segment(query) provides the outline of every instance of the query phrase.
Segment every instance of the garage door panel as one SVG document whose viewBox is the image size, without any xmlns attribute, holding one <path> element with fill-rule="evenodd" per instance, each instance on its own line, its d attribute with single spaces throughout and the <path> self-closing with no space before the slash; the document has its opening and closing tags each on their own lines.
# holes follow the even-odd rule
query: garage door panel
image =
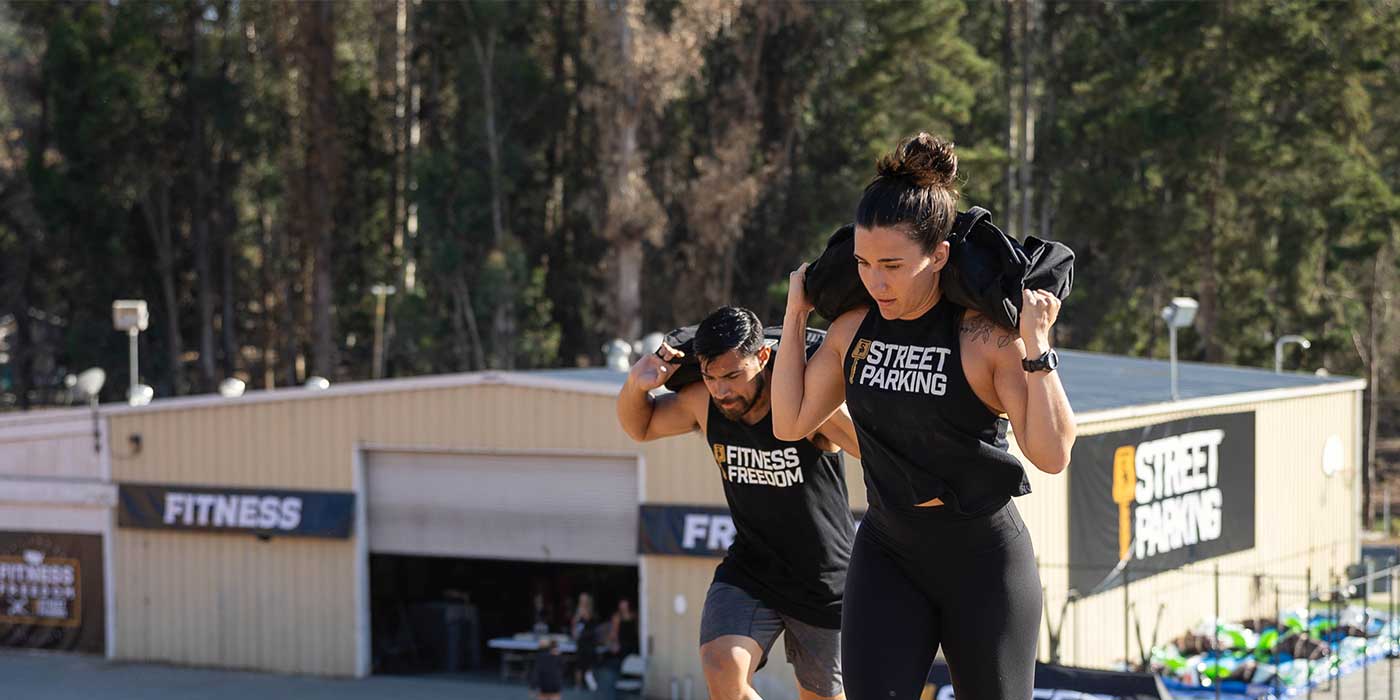
<svg viewBox="0 0 1400 700">
<path fill-rule="evenodd" d="M 371 551 L 383 553 L 528 560 L 636 564 L 637 466 L 635 460 L 561 456 L 515 456 L 407 453 L 370 453 L 368 460 L 368 519 Z"/>
</svg>

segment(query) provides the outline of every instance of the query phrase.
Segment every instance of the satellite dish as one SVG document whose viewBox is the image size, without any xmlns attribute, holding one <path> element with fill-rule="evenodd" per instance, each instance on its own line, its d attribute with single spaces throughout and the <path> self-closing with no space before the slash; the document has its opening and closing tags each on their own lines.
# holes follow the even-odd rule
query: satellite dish
<svg viewBox="0 0 1400 700">
<path fill-rule="evenodd" d="M 143 384 L 136 384 L 129 389 L 128 396 L 128 404 L 132 406 L 144 406 L 150 403 L 154 396 L 154 391 L 151 386 Z"/>
<path fill-rule="evenodd" d="M 95 367 L 86 370 L 79 374 L 75 383 L 77 390 L 83 395 L 90 398 L 98 395 L 105 383 L 105 370 Z"/>
<path fill-rule="evenodd" d="M 246 388 L 246 383 L 235 377 L 230 377 L 225 379 L 219 384 L 218 391 L 220 395 L 226 398 L 236 398 L 242 396 Z"/>
</svg>

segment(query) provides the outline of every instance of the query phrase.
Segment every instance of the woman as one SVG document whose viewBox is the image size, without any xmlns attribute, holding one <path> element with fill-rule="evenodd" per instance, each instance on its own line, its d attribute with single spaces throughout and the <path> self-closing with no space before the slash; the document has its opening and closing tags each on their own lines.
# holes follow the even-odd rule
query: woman
<svg viewBox="0 0 1400 700">
<path fill-rule="evenodd" d="M 639 635 L 639 620 L 631 608 L 631 604 L 628 599 L 624 598 L 618 602 L 618 606 L 611 619 L 608 640 L 608 648 L 610 653 L 617 657 L 622 658 L 632 654 L 640 654 Z"/>
<path fill-rule="evenodd" d="M 853 416 L 865 472 L 870 507 L 857 533 L 845 590 L 842 629 L 843 672 L 850 700 L 899 700 L 918 697 L 932 659 L 942 646 L 959 700 L 1031 699 L 1042 594 L 1031 539 L 1011 498 L 1030 492 L 1024 468 L 1007 450 L 1008 421 L 1022 453 L 1043 472 L 1058 473 L 1067 466 L 1075 433 L 1073 414 L 1054 369 L 1059 360 L 1048 342 L 1060 301 L 1046 292 L 1025 291 L 1019 333 L 1000 328 L 977 312 L 958 307 L 942 297 L 938 278 L 949 257 L 947 237 L 956 216 L 956 156 L 951 143 L 921 132 L 881 159 L 856 212 L 855 253 L 861 279 L 875 303 L 843 314 L 832 323 L 822 347 L 808 362 L 800 353 L 780 353 L 775 368 L 772 405 L 775 436 L 784 440 L 809 433 L 844 401 Z M 805 264 L 791 275 L 783 343 L 801 343 L 811 306 L 804 292 Z"/>
<path fill-rule="evenodd" d="M 576 611 L 571 622 L 570 631 L 577 648 L 575 667 L 575 687 L 582 687 L 585 683 L 591 692 L 598 688 L 593 672 L 597 657 L 597 642 L 595 630 L 596 624 L 594 617 L 592 595 L 580 592 Z"/>
</svg>

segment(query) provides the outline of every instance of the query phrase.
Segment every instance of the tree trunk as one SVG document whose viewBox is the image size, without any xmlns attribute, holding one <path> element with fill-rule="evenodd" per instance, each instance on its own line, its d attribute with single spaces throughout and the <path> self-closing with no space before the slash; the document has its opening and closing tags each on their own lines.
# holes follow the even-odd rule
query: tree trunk
<svg viewBox="0 0 1400 700">
<path fill-rule="evenodd" d="M 332 250 L 335 232 L 334 210 L 338 172 L 338 151 L 334 83 L 334 4 L 327 2 L 303 4 L 306 93 L 306 164 L 307 232 L 311 244 L 312 268 L 311 320 L 313 341 L 312 371 L 328 378 L 335 378 L 338 363 L 334 333 L 334 295 Z"/>
<path fill-rule="evenodd" d="M 452 284 L 455 312 L 452 319 L 457 337 L 457 351 L 459 360 L 467 371 L 486 369 L 486 361 L 474 308 L 471 299 L 470 286 L 459 268 L 453 278 Z"/>
<path fill-rule="evenodd" d="M 1207 211 L 1206 229 L 1197 240 L 1197 260 L 1200 271 L 1197 328 L 1201 335 L 1205 362 L 1219 363 L 1224 359 L 1223 349 L 1216 334 L 1219 318 L 1218 293 L 1219 285 L 1216 249 L 1223 227 L 1229 225 L 1224 220 L 1220 198 L 1225 189 L 1228 166 L 1226 148 L 1230 133 L 1230 109 L 1229 100 L 1233 99 L 1228 85 L 1217 85 L 1214 93 L 1222 106 L 1222 118 L 1214 137 L 1214 149 L 1211 159 L 1211 177 L 1206 195 Z M 1229 64 L 1229 34 L 1228 30 L 1229 2 L 1225 0 L 1217 7 L 1219 24 L 1222 29 L 1221 49 L 1225 66 Z M 1225 81 L 1225 76 L 1216 76 L 1217 81 Z"/>
<path fill-rule="evenodd" d="M 405 35 L 407 0 L 374 0 L 374 21 L 377 27 L 375 96 L 383 119 L 379 146 L 388 155 L 388 209 L 381 251 L 389 263 L 389 273 L 381 281 L 395 285 L 398 291 L 404 290 L 402 277 L 404 229 L 404 185 L 407 177 L 403 171 L 403 138 L 407 133 L 403 126 L 407 118 L 404 102 L 404 86 L 407 60 Z M 380 361 L 374 371 L 387 371 L 394 324 L 392 305 L 387 305 L 383 322 Z"/>
<path fill-rule="evenodd" d="M 514 367 L 515 304 L 514 294 L 520 283 L 512 278 L 510 239 L 504 220 L 503 205 L 504 191 L 501 157 L 501 136 L 498 128 L 494 84 L 495 65 L 494 61 L 497 36 L 496 26 L 482 19 L 484 37 L 474 32 L 469 34 L 478 66 L 481 84 L 483 129 L 488 159 L 488 177 L 494 253 L 491 257 L 501 261 L 504 277 L 493 312 L 492 327 L 492 347 L 496 368 L 509 369 Z"/>
<path fill-rule="evenodd" d="M 416 285 L 416 252 L 417 216 L 416 183 L 414 176 L 414 156 L 419 140 L 420 101 L 415 51 L 418 40 L 415 23 L 416 19 L 414 10 L 419 0 L 399 0 L 398 26 L 400 37 L 400 65 L 398 78 L 401 82 L 399 100 L 402 119 L 400 125 L 399 184 L 398 199 L 401 216 L 395 238 L 395 247 L 398 277 L 397 282 L 400 293 L 412 293 Z M 394 325 L 391 317 L 387 333 L 392 336 Z"/>
<path fill-rule="evenodd" d="M 1003 210 L 1000 215 L 1009 233 L 1014 233 L 1015 210 L 1017 183 L 1017 146 L 1016 135 L 1019 112 L 1016 98 L 1015 61 L 1015 20 L 1019 0 L 1006 0 L 1004 7 L 1002 47 L 1002 60 L 1007 110 L 1007 118 L 1004 143 L 1005 153 L 1005 163 L 1003 175 L 1005 186 L 1005 198 Z"/>
<path fill-rule="evenodd" d="M 237 212 L 232 198 L 233 190 L 231 183 L 238 179 L 236 175 L 224 178 L 221 189 L 221 211 L 219 233 L 222 278 L 220 323 L 222 338 L 223 376 L 232 376 L 242 363 L 237 332 L 239 321 L 236 308 L 237 291 L 237 259 L 234 253 L 234 237 L 237 224 Z"/>
<path fill-rule="evenodd" d="M 1054 217 L 1055 199 L 1052 185 L 1053 179 L 1053 157 L 1049 166 L 1036 167 L 1036 177 L 1039 206 L 1039 237 L 1045 240 L 1052 239 Z M 1056 60 L 1058 55 L 1054 39 L 1057 28 L 1056 10 L 1052 1 L 1046 3 L 1041 12 L 1041 55 L 1046 59 L 1046 81 L 1052 80 L 1056 74 Z M 1044 107 L 1038 116 L 1040 121 L 1048 125 L 1053 125 L 1056 119 L 1057 99 L 1057 90 L 1047 84 L 1044 91 L 1045 97 Z M 1048 147 L 1054 148 L 1053 141 Z"/>
<path fill-rule="evenodd" d="M 1363 492 L 1363 527 L 1370 529 L 1373 525 L 1374 494 L 1377 481 L 1377 441 L 1379 437 L 1379 415 L 1381 407 L 1382 381 L 1384 364 L 1387 356 L 1382 349 L 1382 330 L 1387 323 L 1390 306 L 1386 298 L 1384 279 L 1384 270 L 1390 259 L 1387 253 L 1387 246 L 1381 246 L 1373 262 L 1371 283 L 1368 298 L 1368 325 L 1366 363 L 1368 388 L 1366 392 L 1367 404 L 1365 419 L 1365 444 Z"/>
<path fill-rule="evenodd" d="M 604 177 L 607 201 L 603 229 L 604 238 L 612 244 L 612 302 L 608 310 L 608 329 L 611 334 L 629 341 L 640 336 L 640 282 L 643 253 L 642 240 L 631 219 L 645 187 L 638 149 L 637 135 L 642 105 L 634 76 L 632 31 L 629 19 L 629 2 L 638 0 L 619 0 L 605 4 L 610 32 L 606 39 L 614 44 L 617 74 L 610 76 L 616 99 L 615 114 L 604 123 L 613 132 L 607 140 L 612 152 L 604 155 L 611 163 L 610 173 Z"/>
<path fill-rule="evenodd" d="M 214 299 L 209 218 L 210 213 L 207 174 L 209 158 L 205 144 L 204 123 L 201 101 L 201 55 L 200 22 L 205 7 L 199 2 L 191 2 L 187 9 L 189 47 L 190 53 L 186 87 L 189 129 L 188 162 L 192 177 L 193 197 L 189 205 L 190 224 L 193 237 L 199 316 L 199 366 L 201 382 L 200 391 L 210 391 L 217 385 L 214 334 Z"/>
<path fill-rule="evenodd" d="M 168 361 L 167 377 L 168 391 L 175 396 L 185 393 L 182 359 L 183 345 L 178 319 L 179 310 L 176 283 L 174 237 L 170 211 L 170 189 L 167 183 L 155 180 L 149 187 L 142 208 L 156 251 L 158 275 L 160 279 L 165 318 Z"/>
<path fill-rule="evenodd" d="M 1034 198 L 1033 166 L 1035 153 L 1036 104 L 1034 78 L 1034 57 L 1036 45 L 1038 2 L 1034 0 L 1021 0 L 1022 39 L 1021 44 L 1021 138 L 1019 156 L 1020 221 L 1016 237 L 1022 240 L 1031 233 L 1031 227 Z"/>
<path fill-rule="evenodd" d="M 29 394 L 32 388 L 32 379 L 35 339 L 29 311 L 32 305 L 35 255 L 39 221 L 28 202 L 21 203 L 14 201 L 22 197 L 28 200 L 28 192 L 16 193 L 8 187 L 0 187 L 0 201 L 0 221 L 19 238 L 17 255 L 0 260 L 0 271 L 4 276 L 0 281 L 0 310 L 10 308 L 16 326 L 15 333 L 11 338 L 10 363 L 18 407 L 27 411 L 31 406 Z M 27 189 L 23 172 L 15 174 L 13 187 Z"/>
<path fill-rule="evenodd" d="M 263 388 L 269 390 L 276 387 L 278 357 L 280 344 L 277 332 L 278 322 L 277 313 L 278 307 L 286 299 L 277 295 L 281 290 L 273 261 L 278 260 L 280 254 L 267 205 L 261 193 L 256 194 L 256 214 L 258 225 L 258 238 L 260 250 L 258 276 L 258 282 L 262 332 L 261 339 L 261 378 Z"/>
</svg>

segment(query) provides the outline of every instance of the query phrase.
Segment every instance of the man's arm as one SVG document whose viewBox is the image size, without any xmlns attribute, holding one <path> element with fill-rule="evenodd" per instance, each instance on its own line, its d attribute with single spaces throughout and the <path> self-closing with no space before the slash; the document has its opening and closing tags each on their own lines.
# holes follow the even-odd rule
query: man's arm
<svg viewBox="0 0 1400 700">
<path fill-rule="evenodd" d="M 695 430 L 700 427 L 696 409 L 695 390 L 705 391 L 703 385 L 696 384 L 683 388 L 680 392 L 654 397 L 649 392 L 661 386 L 674 370 L 681 353 L 664 344 L 658 352 L 667 356 L 667 362 L 654 354 L 648 354 L 637 361 L 631 369 L 627 380 L 619 393 L 616 407 L 619 423 L 625 432 L 635 441 L 644 442 L 681 434 Z"/>
</svg>

